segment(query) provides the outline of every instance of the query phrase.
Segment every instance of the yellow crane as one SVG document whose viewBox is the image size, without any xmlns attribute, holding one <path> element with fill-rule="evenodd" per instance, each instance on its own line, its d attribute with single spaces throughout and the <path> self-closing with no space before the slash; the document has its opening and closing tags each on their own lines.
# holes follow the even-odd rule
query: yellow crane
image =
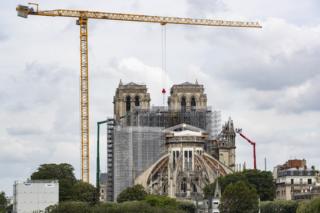
<svg viewBox="0 0 320 213">
<path fill-rule="evenodd" d="M 257 22 L 229 21 L 222 20 L 200 19 L 156 16 L 132 14 L 101 12 L 96 11 L 74 10 L 61 9 L 51 10 L 39 10 L 39 5 L 34 3 L 28 3 L 36 7 L 19 5 L 16 8 L 19 17 L 27 18 L 30 15 L 59 17 L 69 17 L 77 19 L 77 23 L 80 27 L 80 88 L 81 134 L 81 177 L 84 182 L 89 182 L 89 89 L 88 84 L 89 80 L 88 67 L 88 19 L 100 19 L 137 22 L 159 23 L 162 25 L 171 24 L 194 25 L 225 27 L 261 28 L 261 25 Z"/>
</svg>

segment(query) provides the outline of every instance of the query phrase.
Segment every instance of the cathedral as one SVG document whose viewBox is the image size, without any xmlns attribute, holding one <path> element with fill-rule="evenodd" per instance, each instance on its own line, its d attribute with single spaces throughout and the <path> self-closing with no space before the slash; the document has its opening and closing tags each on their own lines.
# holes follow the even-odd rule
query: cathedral
<svg viewBox="0 0 320 213">
<path fill-rule="evenodd" d="M 213 129 L 213 116 L 214 112 L 207 104 L 207 97 L 204 90 L 204 86 L 197 82 L 193 83 L 186 82 L 181 84 L 176 84 L 171 87 L 167 102 L 169 106 L 150 106 L 151 98 L 146 85 L 131 83 L 124 84 L 120 81 L 113 100 L 114 108 L 114 121 L 108 124 L 107 161 L 107 201 L 115 201 L 120 192 L 126 188 L 140 183 L 150 194 L 166 195 L 170 197 L 185 200 L 194 200 L 203 197 L 203 189 L 206 185 L 214 182 L 216 178 L 233 172 L 235 168 L 235 131 L 231 118 L 224 124 L 217 135 Z"/>
</svg>

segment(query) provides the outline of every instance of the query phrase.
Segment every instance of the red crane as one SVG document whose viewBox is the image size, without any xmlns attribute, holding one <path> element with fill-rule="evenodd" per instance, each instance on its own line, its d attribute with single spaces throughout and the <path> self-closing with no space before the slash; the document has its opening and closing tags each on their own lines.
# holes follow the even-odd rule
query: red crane
<svg viewBox="0 0 320 213">
<path fill-rule="evenodd" d="M 243 138 L 253 146 L 253 157 L 254 169 L 256 169 L 256 143 L 248 138 L 243 134 L 242 133 L 242 129 L 236 129 L 236 132 Z"/>
</svg>

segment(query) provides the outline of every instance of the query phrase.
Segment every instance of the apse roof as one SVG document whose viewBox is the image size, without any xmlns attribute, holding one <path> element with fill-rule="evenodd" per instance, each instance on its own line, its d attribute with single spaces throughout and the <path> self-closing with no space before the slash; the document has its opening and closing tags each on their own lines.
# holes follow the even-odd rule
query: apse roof
<svg viewBox="0 0 320 213">
<path fill-rule="evenodd" d="M 171 127 L 170 127 L 164 130 L 167 131 L 178 132 L 185 131 L 194 132 L 198 132 L 203 133 L 201 132 L 206 132 L 206 131 L 202 129 L 185 123 L 182 123 L 175 126 Z"/>
</svg>

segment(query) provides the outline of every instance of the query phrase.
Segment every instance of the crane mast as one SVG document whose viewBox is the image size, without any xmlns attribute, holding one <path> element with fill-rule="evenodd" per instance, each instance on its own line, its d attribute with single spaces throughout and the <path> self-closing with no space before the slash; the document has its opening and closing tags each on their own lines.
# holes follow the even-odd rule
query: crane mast
<svg viewBox="0 0 320 213">
<path fill-rule="evenodd" d="M 77 24 L 80 25 L 80 98 L 81 98 L 80 102 L 81 124 L 81 174 L 83 182 L 89 182 L 89 173 L 90 169 L 89 154 L 90 154 L 89 150 L 89 133 L 90 135 L 89 128 L 89 85 L 88 62 L 88 25 L 87 27 L 88 22 L 87 18 L 79 17 Z"/>
<path fill-rule="evenodd" d="M 158 23 L 162 25 L 169 24 L 195 25 L 204 26 L 253 28 L 261 28 L 262 26 L 257 22 L 229 21 L 221 20 L 199 19 L 172 17 L 156 16 L 133 14 L 104 12 L 80 10 L 68 10 L 64 9 L 48 10 L 39 10 L 38 4 L 30 3 L 36 6 L 36 10 L 32 7 L 20 5 L 16 7 L 19 16 L 25 18 L 29 15 L 44 16 L 77 18 L 77 23 L 80 27 L 80 96 L 81 130 L 81 177 L 84 182 L 89 182 L 90 160 L 89 162 L 90 157 L 89 146 L 90 146 L 89 137 L 89 83 L 88 60 L 88 19 L 99 19 L 136 22 Z"/>
</svg>

